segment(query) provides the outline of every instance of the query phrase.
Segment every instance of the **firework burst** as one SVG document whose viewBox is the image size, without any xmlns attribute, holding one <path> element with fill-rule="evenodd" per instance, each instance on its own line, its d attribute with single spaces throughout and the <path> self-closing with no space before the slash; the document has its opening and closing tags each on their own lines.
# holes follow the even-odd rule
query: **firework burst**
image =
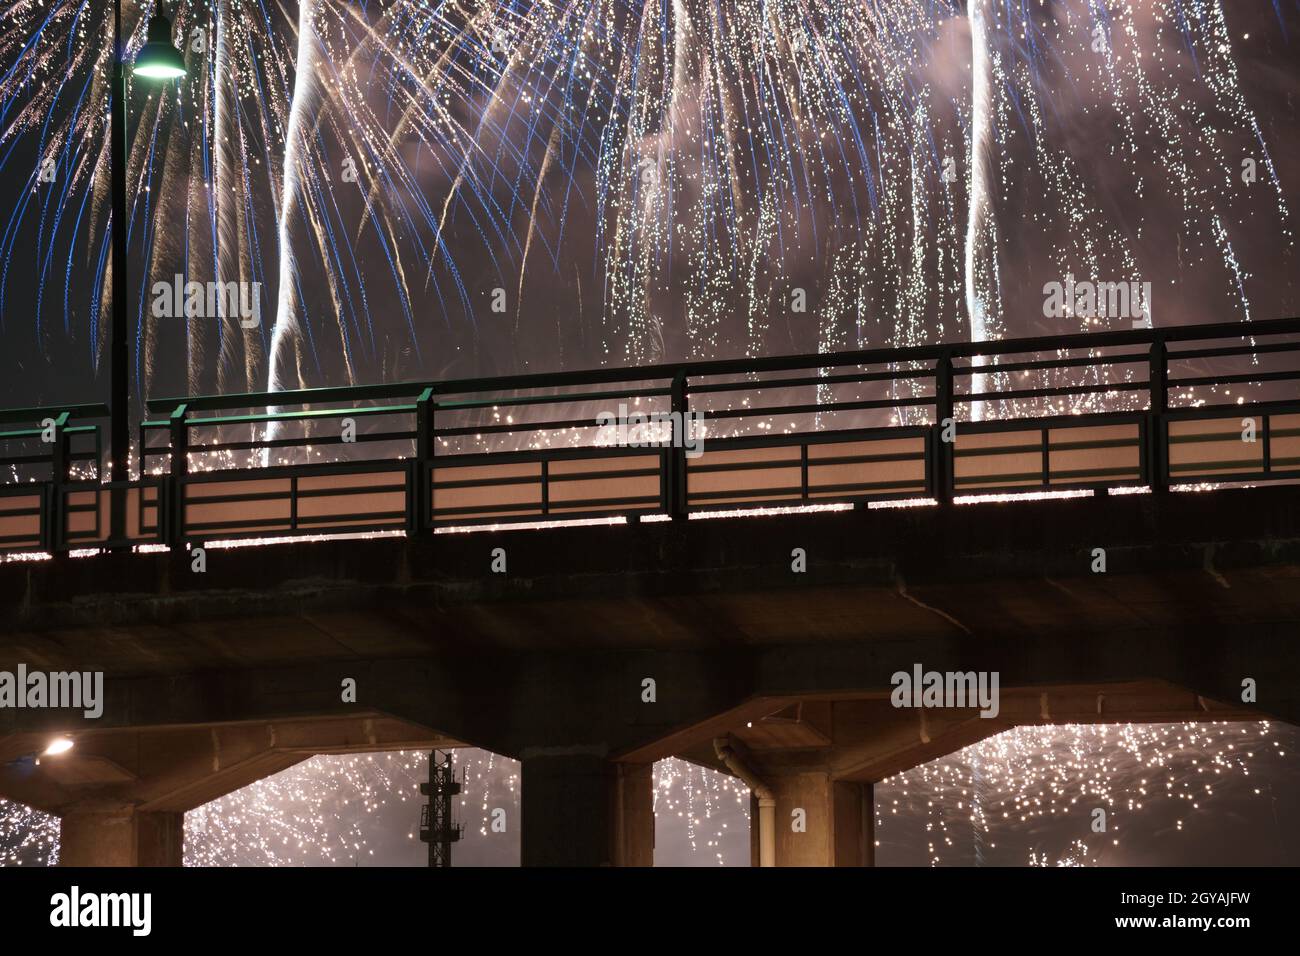
<svg viewBox="0 0 1300 956">
<path fill-rule="evenodd" d="M 1230 819 L 1249 800 L 1266 797 L 1266 780 L 1286 765 L 1287 742 L 1295 732 L 1267 723 L 1216 723 L 1073 725 L 1018 728 L 883 781 L 876 788 L 877 826 L 883 855 L 917 859 L 923 842 L 928 865 L 982 865 L 1089 866 L 1144 862 L 1142 855 L 1169 851 L 1162 840 L 1212 820 Z M 1105 811 L 1105 833 L 1093 830 L 1096 810 Z"/>
<path fill-rule="evenodd" d="M 1283 258 L 1293 253 L 1288 196 L 1237 64 L 1247 33 L 1233 33 L 1223 2 L 859 0 L 851 4 L 794 0 L 537 0 L 531 3 L 309 0 L 279 7 L 256 0 L 179 1 L 173 19 L 191 72 L 160 92 L 131 90 L 130 227 L 139 390 L 234 390 L 435 374 L 455 366 L 542 367 L 568 361 L 621 363 L 1021 333 L 1044 279 L 1088 275 L 1123 281 L 1179 279 L 1156 303 L 1156 317 L 1252 317 L 1251 268 L 1239 229 L 1265 233 Z M 72 343 L 96 363 L 106 345 L 108 8 L 80 0 L 1 0 L 0 159 L 8 183 L 23 184 L 0 233 L 0 314 L 7 327 L 30 309 L 42 350 Z M 149 313 L 153 283 L 173 278 L 258 284 L 267 321 L 252 330 L 213 316 L 160 321 Z M 126 5 L 131 50 L 141 42 L 149 1 Z M 1286 44 L 1289 18 L 1277 4 L 1257 26 Z M 1258 179 L 1238 175 L 1248 159 Z"/>
</svg>

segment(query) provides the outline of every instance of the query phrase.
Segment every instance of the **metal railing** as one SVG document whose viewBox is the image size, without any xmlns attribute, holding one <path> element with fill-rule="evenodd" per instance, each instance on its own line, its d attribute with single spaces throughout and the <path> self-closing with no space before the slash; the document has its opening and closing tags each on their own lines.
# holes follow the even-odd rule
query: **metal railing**
<svg viewBox="0 0 1300 956">
<path fill-rule="evenodd" d="M 0 412 L 0 422 L 23 426 L 0 434 L 0 550 L 39 550 L 328 533 L 400 531 L 415 535 L 440 526 L 659 514 L 678 518 L 705 510 L 929 498 L 945 504 L 958 495 L 1146 486 L 1157 492 L 1192 483 L 1253 483 L 1300 480 L 1300 320 L 1184 327 L 452 381 L 151 400 L 137 437 L 141 479 L 119 484 L 101 483 L 100 405 Z"/>
</svg>

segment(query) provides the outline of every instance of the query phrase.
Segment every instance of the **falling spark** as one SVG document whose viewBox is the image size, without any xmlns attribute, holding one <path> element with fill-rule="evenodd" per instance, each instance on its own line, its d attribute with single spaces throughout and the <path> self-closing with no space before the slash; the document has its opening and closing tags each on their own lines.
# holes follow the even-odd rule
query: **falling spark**
<svg viewBox="0 0 1300 956">
<path fill-rule="evenodd" d="M 532 368 L 563 361 L 568 315 L 591 331 L 584 362 L 627 363 L 769 352 L 780 343 L 822 350 L 988 336 L 1044 331 L 1033 315 L 1044 274 L 1218 287 L 1206 314 L 1250 319 L 1254 275 L 1280 266 L 1247 254 L 1246 235 L 1266 234 L 1284 259 L 1295 251 L 1287 195 L 1243 80 L 1223 1 L 1150 0 L 1141 4 L 1064 0 L 1026 4 L 916 0 L 880 2 L 553 0 L 526 5 L 312 0 L 280 7 L 253 0 L 176 4 L 176 33 L 190 68 L 186 78 L 150 93 L 133 89 L 129 197 L 138 390 L 144 395 L 181 360 L 166 349 L 183 326 L 187 383 L 193 391 L 234 391 L 436 375 L 464 359 L 466 344 L 502 334 L 491 291 L 512 293 L 506 340 Z M 38 336 L 55 331 L 97 363 L 106 345 L 109 8 L 76 0 L 0 0 L 0 169 L 21 188 L 0 226 L 0 315 L 32 314 Z M 147 307 L 153 283 L 179 274 L 190 280 L 261 282 L 273 323 L 246 331 L 228 317 L 156 318 Z M 131 49 L 137 49 L 154 0 L 126 4 Z M 1255 20 L 1286 43 L 1287 16 L 1278 5 Z M 1071 316 L 1057 332 L 1095 329 L 1106 320 Z M 32 309 L 13 305 L 20 278 L 36 290 Z M 1239 177 L 1242 154 L 1259 165 L 1256 186 Z M 792 310 L 795 290 L 808 294 L 806 313 Z M 1177 263 L 1161 261 L 1176 233 Z"/>
<path fill-rule="evenodd" d="M 1163 804 L 1182 807 L 1177 832 L 1190 830 L 1190 820 L 1211 819 L 1227 810 L 1215 798 L 1235 780 L 1237 796 L 1259 797 L 1258 788 L 1245 795 L 1242 779 L 1276 766 L 1269 760 L 1286 756 L 1276 728 L 1271 723 L 1189 723 L 1151 724 L 1028 726 L 1014 729 L 882 781 L 875 788 L 878 841 L 890 840 L 891 829 L 910 822 L 920 824 L 930 866 L 975 864 L 994 847 L 1000 848 L 1002 864 L 1019 862 L 1035 866 L 1097 866 L 1143 826 L 1142 815 Z M 1106 810 L 1106 832 L 1091 831 L 1094 809 Z"/>
</svg>

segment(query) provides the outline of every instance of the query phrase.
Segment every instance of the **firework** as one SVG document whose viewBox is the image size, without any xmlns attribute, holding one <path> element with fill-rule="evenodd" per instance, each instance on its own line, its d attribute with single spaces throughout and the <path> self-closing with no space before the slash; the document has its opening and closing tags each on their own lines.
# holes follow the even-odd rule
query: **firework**
<svg viewBox="0 0 1300 956">
<path fill-rule="evenodd" d="M 1018 727 L 875 785 L 879 863 L 1087 866 L 1119 862 L 1140 863 L 1169 850 L 1163 840 L 1204 831 L 1206 822 L 1229 819 L 1251 800 L 1269 801 L 1279 771 L 1288 768 L 1287 749 L 1296 732 L 1263 722 Z M 314 758 L 190 812 L 185 821 L 185 865 L 424 865 L 424 851 L 415 834 L 428 755 L 421 751 Z M 657 862 L 661 865 L 746 865 L 749 860 L 749 790 L 735 778 L 673 758 L 657 762 L 654 772 Z M 516 865 L 518 860 L 519 763 L 482 750 L 454 751 L 457 773 L 466 784 L 454 810 L 466 833 L 455 853 L 458 864 Z M 0 865 L 43 865 L 58 861 L 58 819 L 0 800 Z M 1090 832 L 1093 808 L 1108 811 L 1107 833 Z M 492 830 L 497 809 L 505 810 L 506 832 Z"/>
<path fill-rule="evenodd" d="M 1214 844 L 1208 822 L 1229 823 L 1250 800 L 1266 798 L 1265 787 L 1286 764 L 1287 742 L 1295 733 L 1270 723 L 1217 723 L 1074 725 L 1017 728 L 885 780 L 875 788 L 879 852 L 888 862 L 926 862 L 930 865 L 985 865 L 1085 866 L 1146 863 L 1152 855 L 1173 853 L 1163 840 L 1196 829 L 1202 846 Z M 1096 809 L 1105 810 L 1106 832 L 1093 830 Z"/>
<path fill-rule="evenodd" d="M 173 18 L 190 73 L 158 93 L 133 89 L 129 188 L 138 389 L 200 392 L 429 376 L 493 352 L 490 365 L 536 368 L 577 361 L 627 363 L 789 348 L 805 351 L 1019 332 L 1040 303 L 1042 280 L 1068 274 L 1160 283 L 1156 315 L 1252 316 L 1251 268 L 1239 229 L 1270 235 L 1280 256 L 1294 251 L 1286 192 L 1237 68 L 1246 34 L 1232 32 L 1224 2 L 858 0 L 854 2 L 558 0 L 475 4 L 309 0 L 281 7 L 254 0 L 179 1 Z M 20 190 L 0 233 L 0 317 L 32 314 L 41 348 L 75 347 L 94 364 L 106 345 L 108 8 L 75 0 L 2 0 L 0 166 Z M 152 282 L 178 274 L 196 280 L 259 282 L 270 321 L 250 330 L 216 317 L 158 320 L 148 313 Z M 1285 44 L 1291 32 L 1278 4 L 1251 22 Z M 149 1 L 126 5 L 132 50 L 141 42 Z M 1063 332 L 1100 324 L 1080 316 Z M 1243 156 L 1258 176 L 1244 182 Z"/>
</svg>

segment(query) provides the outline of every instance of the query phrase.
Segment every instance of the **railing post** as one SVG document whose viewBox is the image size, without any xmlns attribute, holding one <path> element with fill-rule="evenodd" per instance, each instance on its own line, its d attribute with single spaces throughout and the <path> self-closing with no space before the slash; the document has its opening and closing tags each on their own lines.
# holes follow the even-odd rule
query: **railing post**
<svg viewBox="0 0 1300 956">
<path fill-rule="evenodd" d="M 52 420 L 53 436 L 51 455 L 51 482 L 45 546 L 50 553 L 66 550 L 65 529 L 65 485 L 67 481 L 70 457 L 69 439 L 66 432 L 69 413 L 65 411 Z"/>
<path fill-rule="evenodd" d="M 944 352 L 936 362 L 935 373 L 935 421 L 932 434 L 931 477 L 932 495 L 940 504 L 951 502 L 954 491 L 954 469 L 953 442 L 943 441 L 945 422 L 954 418 L 952 353 Z"/>
<path fill-rule="evenodd" d="M 683 520 L 687 514 L 686 433 L 688 408 L 686 370 L 679 370 L 673 377 L 670 394 L 673 434 L 672 446 L 669 450 L 667 460 L 667 512 L 673 520 Z"/>
<path fill-rule="evenodd" d="M 408 478 L 407 525 L 408 536 L 418 534 L 427 527 L 430 507 L 429 468 L 432 452 L 434 418 L 432 412 L 433 387 L 426 387 L 416 401 L 416 455 L 412 466 L 415 472 Z"/>
<path fill-rule="evenodd" d="M 129 550 L 130 546 L 127 542 L 127 520 L 126 516 L 127 498 L 125 487 L 115 487 L 119 481 L 124 485 L 130 480 L 129 459 L 129 433 L 116 420 L 119 414 L 116 410 L 119 402 L 115 400 L 113 404 L 114 423 L 111 430 L 108 474 L 109 482 L 109 524 L 108 545 L 110 551 Z M 123 428 L 123 437 L 119 439 L 117 433 L 119 426 Z M 119 447 L 124 441 L 127 447 L 124 451 Z M 104 484 L 104 477 L 101 472 L 100 483 Z M 140 465 L 143 471 L 143 457 Z M 117 456 L 120 451 L 120 464 Z"/>
<path fill-rule="evenodd" d="M 169 418 L 170 471 L 166 484 L 170 519 L 166 534 L 167 544 L 172 547 L 182 546 L 185 541 L 185 489 L 188 472 L 188 437 L 187 404 L 183 403 L 175 408 Z"/>
<path fill-rule="evenodd" d="M 1169 481 L 1168 444 L 1166 413 L 1168 409 L 1168 354 L 1163 337 L 1157 334 L 1151 344 L 1148 376 L 1150 405 L 1147 426 L 1146 470 L 1149 487 L 1154 494 L 1168 491 Z"/>
</svg>

